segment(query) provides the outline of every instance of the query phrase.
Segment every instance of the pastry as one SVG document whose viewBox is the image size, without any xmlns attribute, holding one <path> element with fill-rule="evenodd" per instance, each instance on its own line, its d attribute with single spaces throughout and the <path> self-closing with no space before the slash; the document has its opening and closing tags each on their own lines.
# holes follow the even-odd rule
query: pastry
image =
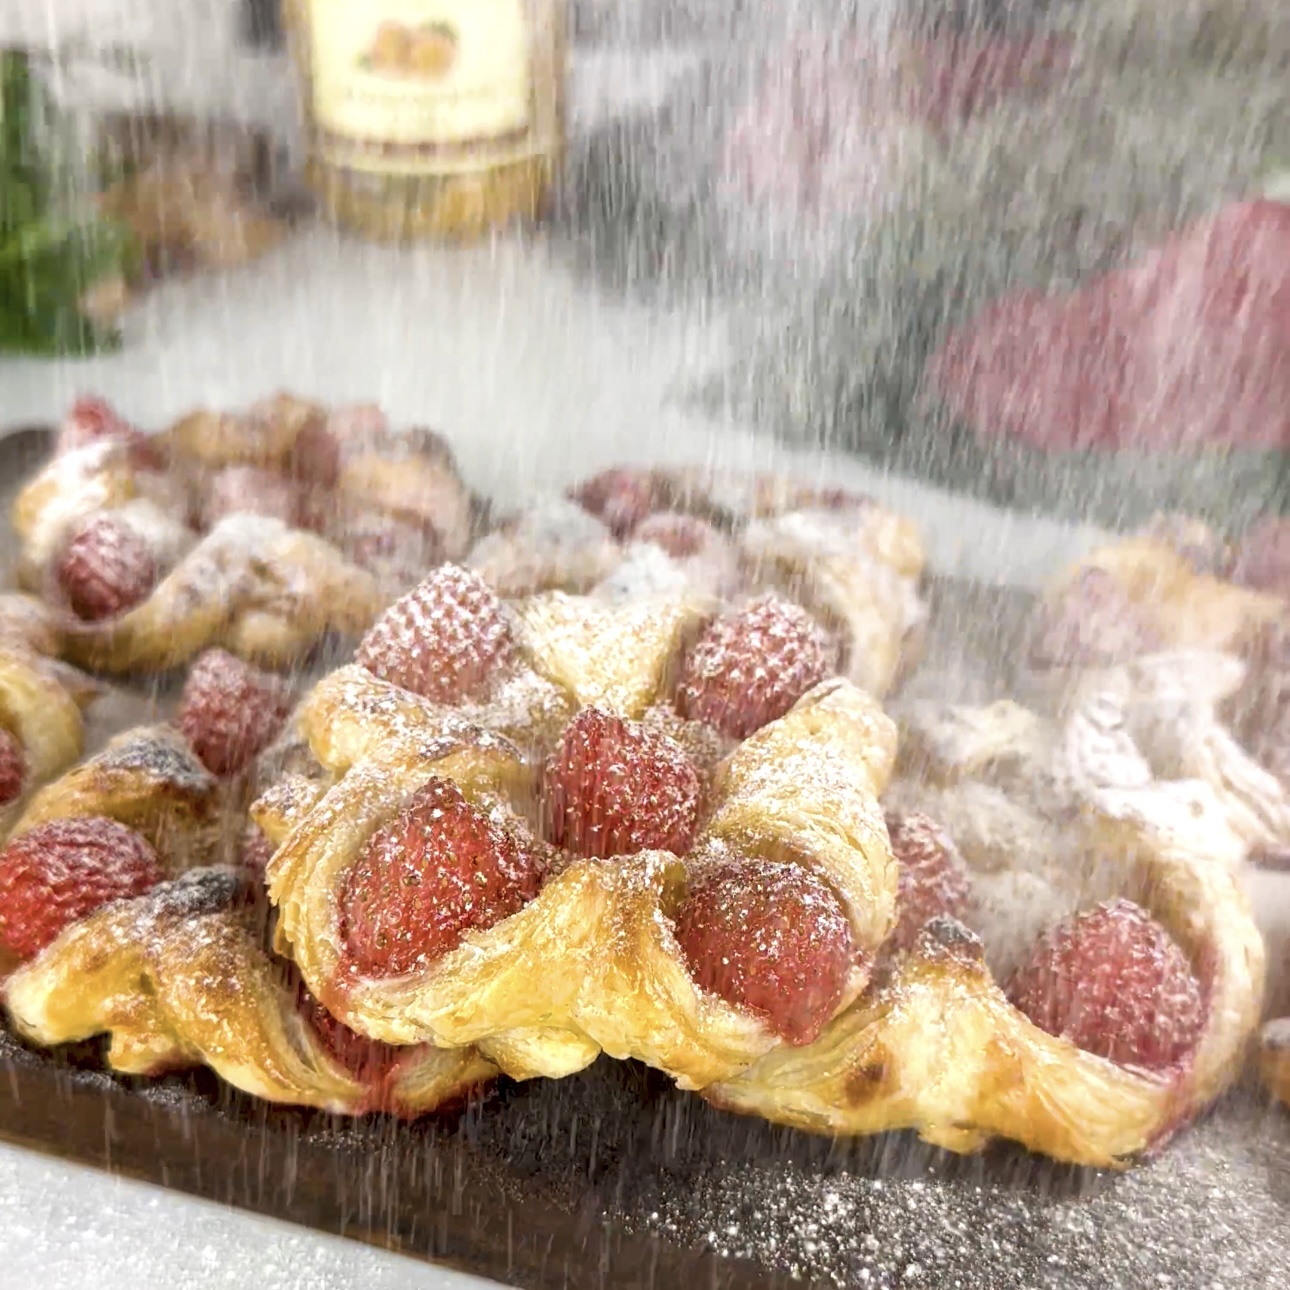
<svg viewBox="0 0 1290 1290">
<path fill-rule="evenodd" d="M 1078 718 L 1062 724 L 1007 702 L 976 709 L 919 706 L 902 721 L 902 753 L 887 809 L 927 812 L 944 825 L 971 876 L 959 923 L 941 917 L 925 925 L 913 951 L 897 958 L 887 979 L 841 1016 L 806 1051 L 772 1053 L 734 1082 L 705 1092 L 716 1103 L 833 1134 L 905 1126 L 952 1150 L 968 1150 L 999 1134 L 1054 1157 L 1092 1165 L 1117 1164 L 1156 1146 L 1218 1096 L 1237 1077 L 1260 1015 L 1265 951 L 1229 855 L 1210 852 L 1211 831 L 1168 804 L 1172 785 L 1124 769 L 1138 755 L 1113 739 L 1098 742 Z"/>
<path fill-rule="evenodd" d="M 50 617 L 38 602 L 17 594 L 0 595 L 0 838 L 8 831 L 32 793 L 81 757 L 84 740 L 84 711 L 99 691 L 91 680 L 51 657 L 57 650 L 60 638 Z"/>
<path fill-rule="evenodd" d="M 710 665 L 690 666 L 719 627 L 728 666 L 739 668 L 738 651 L 775 635 L 736 637 L 740 614 L 703 629 L 713 607 L 682 596 L 618 605 L 556 592 L 503 607 L 475 575 L 443 569 L 375 624 L 353 665 L 322 680 L 300 709 L 299 723 L 318 761 L 336 781 L 305 814 L 286 819 L 272 793 L 252 811 L 278 849 L 267 869 L 281 934 L 310 989 L 347 1025 L 382 1042 L 474 1046 L 513 1077 L 562 1076 L 588 1065 L 600 1052 L 650 1061 L 688 1087 L 701 1087 L 780 1042 L 774 1007 L 741 1008 L 697 987 L 681 945 L 663 917 L 698 882 L 743 882 L 755 855 L 785 870 L 785 900 L 802 900 L 798 878 L 831 921 L 831 933 L 819 999 L 791 1024 L 815 1029 L 862 989 L 892 913 L 896 879 L 875 799 L 893 753 L 891 726 L 872 700 L 847 681 L 829 676 L 815 626 L 793 607 L 762 602 L 757 631 L 776 630 L 780 682 L 727 695 L 727 740 L 743 742 L 708 776 L 677 741 L 644 722 L 652 709 L 689 685 L 694 704 L 717 700 L 725 684 Z M 410 866 L 406 902 L 429 901 L 422 913 L 383 904 L 382 865 L 396 853 Z M 516 718 L 513 691 L 560 697 Z M 451 871 L 415 872 L 436 845 L 453 856 Z"/>
<path fill-rule="evenodd" d="M 32 1043 L 54 1045 L 109 1034 L 108 1064 L 121 1074 L 152 1075 L 206 1064 L 234 1087 L 263 1099 L 351 1114 L 390 1109 L 409 1116 L 459 1097 L 496 1072 L 470 1050 L 446 1052 L 421 1047 L 387 1050 L 350 1036 L 310 1000 L 290 966 L 273 956 L 266 942 L 266 912 L 249 868 L 212 865 L 228 825 L 221 786 L 173 727 L 130 730 L 92 758 L 37 794 L 0 852 L 0 945 L 18 965 L 5 981 L 5 1002 L 13 1027 Z"/>
<path fill-rule="evenodd" d="M 786 593 L 836 632 L 843 648 L 842 673 L 876 696 L 889 692 L 917 660 L 928 613 L 919 593 L 926 557 L 914 526 L 866 499 L 777 476 L 658 468 L 608 470 L 573 489 L 568 499 L 543 503 L 502 525 L 476 546 L 466 561 L 504 595 L 514 596 L 554 589 L 621 600 L 690 590 L 726 601 L 771 589 Z"/>
<path fill-rule="evenodd" d="M 60 433 L 55 458 L 19 493 L 11 518 L 21 545 L 18 572 L 21 583 L 62 611 L 64 650 L 77 663 L 113 673 L 162 670 L 187 661 L 203 648 L 218 645 L 273 666 L 285 666 L 304 657 L 326 632 L 359 635 L 387 603 L 446 555 L 463 551 L 472 534 L 473 508 L 442 441 L 429 433 L 393 434 L 375 409 L 327 411 L 283 395 L 244 414 L 197 413 L 157 436 L 144 436 L 98 401 L 81 400 Z"/>
<path fill-rule="evenodd" d="M 1037 837 L 1080 834 L 1070 860 L 1097 857 L 1095 902 L 1013 966 L 1008 995 L 993 979 L 981 941 L 951 915 L 972 916 L 965 871 L 938 859 L 935 826 L 877 810 L 896 748 L 887 718 L 845 678 L 819 681 L 778 717 L 727 731 L 733 750 L 710 771 L 649 738 L 641 718 L 669 691 L 681 706 L 703 638 L 670 664 L 692 610 L 683 596 L 626 607 L 551 592 L 515 606 L 508 635 L 504 608 L 455 574 L 447 591 L 428 587 L 373 630 L 355 665 L 324 680 L 302 706 L 299 726 L 331 781 L 268 795 L 254 812 L 277 849 L 266 871 L 283 941 L 316 995 L 353 1029 L 386 1043 L 474 1047 L 514 1078 L 562 1077 L 604 1054 L 642 1059 L 719 1105 L 813 1131 L 845 1135 L 905 1127 L 960 1152 L 1002 1135 L 1065 1161 L 1119 1165 L 1157 1144 L 1228 1085 L 1258 1019 L 1264 951 L 1231 870 L 1146 813 L 1079 810 L 1092 793 L 1054 754 L 1048 767 L 1028 768 L 1036 748 L 1059 749 L 1073 737 L 1016 708 L 1003 713 L 1010 734 L 992 732 L 944 782 L 965 782 L 996 763 L 1011 766 L 998 783 Z M 1129 946 L 1126 963 L 1150 963 L 1160 975 L 1112 983 L 1109 1005 L 1126 1013 L 1113 1030 L 1124 1046 L 1091 1053 L 1087 1034 L 1039 1010 L 1035 983 L 1089 958 L 1098 943 Z M 530 667 L 570 695 L 573 718 L 550 753 L 524 755 L 552 737 L 486 701 Z M 938 731 L 927 747 L 971 744 Z M 450 608 L 467 602 L 476 633 Z M 891 808 L 917 785 L 894 785 Z M 753 686 L 725 697 L 756 701 Z M 793 674 L 788 659 L 763 672 Z"/>
</svg>

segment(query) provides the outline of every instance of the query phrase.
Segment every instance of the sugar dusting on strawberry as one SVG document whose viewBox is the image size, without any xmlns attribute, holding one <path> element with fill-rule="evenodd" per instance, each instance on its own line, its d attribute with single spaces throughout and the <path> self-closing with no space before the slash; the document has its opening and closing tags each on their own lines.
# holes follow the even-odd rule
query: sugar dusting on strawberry
<svg viewBox="0 0 1290 1290">
<path fill-rule="evenodd" d="M 290 708 L 291 692 L 284 680 L 264 672 L 219 648 L 205 651 L 193 665 L 182 694 L 177 715 L 178 727 L 206 768 L 219 777 L 240 774 L 258 754 L 266 749 L 281 731 Z"/>
<path fill-rule="evenodd" d="M 141 469 L 158 470 L 164 468 L 164 455 L 157 444 L 148 436 L 125 420 L 110 404 L 101 398 L 86 396 L 76 400 L 61 426 L 55 452 L 65 453 L 108 440 L 116 440 L 128 446 L 132 464 Z"/>
<path fill-rule="evenodd" d="M 22 793 L 27 774 L 26 759 L 22 745 L 15 734 L 4 727 L 0 727 L 0 807 L 6 806 L 17 800 Z"/>
<path fill-rule="evenodd" d="M 431 963 L 456 948 L 467 933 L 490 928 L 518 911 L 539 892 L 544 872 L 539 850 L 467 801 L 458 787 L 449 780 L 433 777 L 421 788 L 396 818 L 373 834 L 343 881 L 340 900 L 341 930 L 349 966 L 364 975 L 383 976 L 407 973 Z"/>
<path fill-rule="evenodd" d="M 1183 1062 L 1199 1040 L 1206 1019 L 1203 991 L 1183 952 L 1160 925 L 1138 905 L 1120 898 L 1081 912 L 1048 930 L 1005 987 L 1010 1001 L 1043 1030 L 1066 1039 L 1082 1049 L 1122 1065 L 1161 1071 Z"/>
<path fill-rule="evenodd" d="M 98 622 L 110 619 L 129 611 L 145 599 L 155 584 L 158 573 L 153 553 L 144 538 L 127 523 L 110 513 L 92 517 L 74 533 L 61 552 L 55 570 L 59 587 L 73 613 L 83 621 Z"/>
<path fill-rule="evenodd" d="M 442 565 L 413 590 L 391 605 L 374 624 L 358 648 L 356 662 L 378 677 L 437 702 L 455 703 L 484 697 L 499 674 L 513 662 L 515 650 L 511 624 L 498 597 L 478 574 L 454 565 Z"/>
<path fill-rule="evenodd" d="M 659 505 L 659 489 L 649 471 L 617 468 L 599 473 L 570 492 L 570 498 L 604 523 L 618 539 L 624 538 L 640 525 Z"/>
<path fill-rule="evenodd" d="M 587 708 L 568 725 L 546 771 L 551 841 L 582 856 L 605 857 L 657 849 L 684 855 L 694 840 L 701 786 L 698 774 L 682 746 L 663 734 L 595 708 Z"/>
<path fill-rule="evenodd" d="M 156 885 L 163 876 L 154 850 L 142 836 L 108 817 L 58 819 L 39 825 L 10 841 L 0 854 L 0 944 L 22 959 L 30 959 L 54 941 L 66 927 L 111 902 L 142 895 Z"/>
<path fill-rule="evenodd" d="M 675 559 L 682 559 L 697 555 L 713 540 L 720 539 L 715 529 L 703 519 L 673 512 L 659 512 L 648 517 L 635 527 L 631 534 L 632 541 L 654 543 Z"/>
<path fill-rule="evenodd" d="M 893 854 L 899 866 L 897 909 L 898 921 L 888 939 L 888 945 L 895 950 L 908 949 L 914 945 L 922 928 L 932 919 L 940 916 L 961 917 L 965 910 L 970 892 L 968 873 L 951 838 L 933 819 L 921 813 L 911 812 L 906 814 L 888 813 L 886 819 Z"/>
<path fill-rule="evenodd" d="M 376 1110 L 384 1101 L 383 1086 L 396 1067 L 405 1050 L 375 1041 L 354 1031 L 337 1019 L 309 994 L 301 984 L 299 995 L 301 1012 L 321 1041 L 327 1052 L 354 1078 L 372 1090 Z"/>
<path fill-rule="evenodd" d="M 837 663 L 836 648 L 823 628 L 801 607 L 772 594 L 755 601 L 738 614 L 714 622 L 690 652 L 685 662 L 676 694 L 677 710 L 685 717 L 706 722 L 730 738 L 742 739 L 788 712 L 801 697 L 831 674 Z"/>
<path fill-rule="evenodd" d="M 772 1030 L 790 1044 L 807 1044 L 815 1039 L 837 1010 L 858 957 L 847 918 L 837 895 L 822 881 L 798 865 L 739 858 L 723 861 L 695 873 L 675 919 L 675 934 L 691 974 L 700 987 L 763 1019 Z"/>
</svg>

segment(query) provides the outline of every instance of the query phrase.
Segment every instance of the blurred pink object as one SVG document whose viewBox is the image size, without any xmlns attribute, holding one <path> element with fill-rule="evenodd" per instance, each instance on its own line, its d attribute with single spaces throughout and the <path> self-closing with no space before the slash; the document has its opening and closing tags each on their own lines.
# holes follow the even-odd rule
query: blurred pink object
<svg viewBox="0 0 1290 1290">
<path fill-rule="evenodd" d="M 1210 447 L 1282 450 L 1290 445 L 1290 205 L 1260 200 L 1238 203 L 1175 234 L 1135 263 L 1064 296 L 1022 293 L 998 302 L 950 338 L 927 369 L 931 382 L 948 405 L 984 438 L 1011 436 L 1042 450 L 1173 451 Z"/>
<path fill-rule="evenodd" d="M 801 42 L 785 50 L 781 59 L 764 69 L 758 93 L 739 115 L 726 140 L 726 173 L 748 195 L 814 208 L 868 208 L 881 203 L 901 162 L 930 140 L 986 111 L 1008 96 L 1049 85 L 1070 65 L 1069 45 L 1055 40 L 1014 41 L 960 37 L 920 39 L 898 36 L 886 41 Z"/>
</svg>

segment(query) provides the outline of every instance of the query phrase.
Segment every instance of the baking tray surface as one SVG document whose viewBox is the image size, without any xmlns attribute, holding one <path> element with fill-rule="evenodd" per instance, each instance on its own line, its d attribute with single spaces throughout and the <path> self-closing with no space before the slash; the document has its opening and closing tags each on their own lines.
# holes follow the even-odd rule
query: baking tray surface
<svg viewBox="0 0 1290 1290">
<path fill-rule="evenodd" d="M 605 1060 L 568 1080 L 499 1085 L 458 1113 L 405 1125 L 380 1117 L 354 1121 L 260 1104 L 228 1089 L 206 1071 L 147 1083 L 102 1074 L 96 1043 L 50 1054 L 31 1050 L 0 1030 L 0 1138 L 271 1216 L 368 1241 L 522 1287 L 640 1287 L 920 1286 L 986 1290 L 1282 1287 L 1290 1284 L 1290 1118 L 1242 1085 L 1152 1162 L 1122 1175 L 1057 1166 L 1005 1146 L 968 1159 L 951 1156 L 902 1133 L 837 1144 L 717 1111 L 642 1066 Z M 1027 598 L 999 589 L 934 581 L 932 650 L 913 688 L 978 703 L 1008 691 L 1000 644 L 1020 628 Z M 50 433 L 38 427 L 0 436 L 0 505 L 6 509 L 14 491 L 49 446 Z M 174 697 L 164 687 L 114 693 L 97 707 L 91 739 L 156 715 Z"/>
</svg>

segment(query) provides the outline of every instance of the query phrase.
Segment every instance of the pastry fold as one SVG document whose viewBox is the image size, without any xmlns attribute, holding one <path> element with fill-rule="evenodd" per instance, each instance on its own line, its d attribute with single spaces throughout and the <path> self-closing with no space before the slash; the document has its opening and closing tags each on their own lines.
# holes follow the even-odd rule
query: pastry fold
<svg viewBox="0 0 1290 1290">
<path fill-rule="evenodd" d="M 48 1047 L 108 1035 L 108 1065 L 122 1074 L 147 1075 L 204 1064 L 234 1087 L 269 1101 L 355 1114 L 378 1109 L 413 1115 L 454 1100 L 495 1075 L 495 1068 L 471 1050 L 443 1051 L 419 1047 L 396 1054 L 378 1071 L 350 1070 L 333 1055 L 302 1011 L 289 966 L 264 949 L 263 917 L 244 872 L 209 864 L 219 840 L 220 789 L 173 731 L 160 727 L 126 732 L 99 754 L 37 794 L 13 835 L 52 819 L 105 815 L 146 836 L 174 877 L 140 898 L 113 903 L 66 928 L 51 945 L 11 974 L 4 983 L 5 1007 L 17 1032 L 31 1042 Z"/>
<path fill-rule="evenodd" d="M 735 1075 L 780 1042 L 761 1022 L 696 987 L 675 941 L 669 916 L 685 893 L 687 859 L 658 851 L 604 860 L 571 859 L 527 907 L 411 975 L 375 979 L 345 971 L 339 890 L 366 843 L 432 775 L 454 780 L 468 799 L 523 826 L 533 810 L 534 764 L 507 735 L 505 716 L 479 706 L 466 721 L 458 710 L 439 708 L 354 667 L 325 678 L 303 705 L 298 720 L 316 758 L 336 780 L 325 792 L 271 793 L 252 809 L 263 830 L 280 844 L 268 868 L 269 895 L 278 908 L 279 933 L 312 991 L 349 1027 L 388 1044 L 473 1045 L 513 1078 L 561 1077 L 588 1065 L 600 1053 L 646 1061 L 692 1089 Z M 833 888 L 850 918 L 855 944 L 873 954 L 894 923 L 897 875 L 878 799 L 895 759 L 894 727 L 872 698 L 842 678 L 809 691 L 788 714 L 745 741 L 715 772 L 709 791 L 709 815 L 691 856 L 699 858 L 728 850 L 807 866 Z M 579 704 L 592 701 L 628 717 L 640 715 L 665 693 L 680 637 L 693 612 L 684 601 L 616 610 L 554 594 L 529 604 L 522 616 L 527 663 Z M 842 1002 L 854 1000 L 868 981 L 867 969 L 856 966 Z"/>
</svg>

